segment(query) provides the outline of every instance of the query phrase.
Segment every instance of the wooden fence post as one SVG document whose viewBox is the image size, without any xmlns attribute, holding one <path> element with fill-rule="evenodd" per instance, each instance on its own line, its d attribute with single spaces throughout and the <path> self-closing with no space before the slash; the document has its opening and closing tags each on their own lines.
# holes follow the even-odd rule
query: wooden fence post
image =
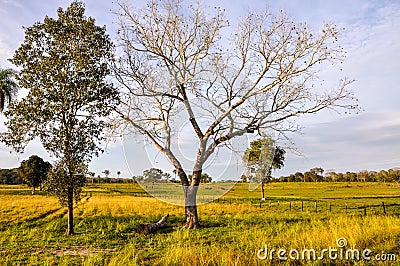
<svg viewBox="0 0 400 266">
<path fill-rule="evenodd" d="M 315 201 L 315 211 L 317 214 L 317 201 Z"/>
<path fill-rule="evenodd" d="M 382 203 L 383 211 L 386 216 L 386 214 L 385 204 L 383 201 Z"/>
<path fill-rule="evenodd" d="M 302 200 L 301 205 L 301 210 L 303 213 L 304 209 L 304 202 Z"/>
</svg>

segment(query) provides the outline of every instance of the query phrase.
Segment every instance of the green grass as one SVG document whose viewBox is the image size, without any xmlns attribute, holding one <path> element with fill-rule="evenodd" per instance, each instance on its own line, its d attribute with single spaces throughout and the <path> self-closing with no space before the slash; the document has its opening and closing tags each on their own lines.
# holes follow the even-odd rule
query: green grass
<svg viewBox="0 0 400 266">
<path fill-rule="evenodd" d="M 91 184 L 85 189 L 86 196 L 75 210 L 75 230 L 77 234 L 71 237 L 65 236 L 66 210 L 59 207 L 56 199 L 42 194 L 32 196 L 27 186 L 0 186 L 0 200 L 2 204 L 0 211 L 0 265 L 294 265 L 381 265 L 374 261 L 369 263 L 364 261 L 297 261 L 261 260 L 257 258 L 257 251 L 267 245 L 271 248 L 299 249 L 312 248 L 318 251 L 330 247 L 336 247 L 336 240 L 340 237 L 346 238 L 351 248 L 370 249 L 375 253 L 392 253 L 398 256 L 398 262 L 387 262 L 382 265 L 400 265 L 400 185 L 387 183 L 271 183 L 266 188 L 267 199 L 260 204 L 259 198 L 260 190 L 249 191 L 248 184 L 237 184 L 218 201 L 198 206 L 202 229 L 191 231 L 182 229 L 184 218 L 183 207 L 172 205 L 148 196 L 137 184 Z M 167 212 L 170 216 L 167 227 L 153 235 L 136 234 L 136 227 L 141 223 L 156 221 Z M 198 198 L 210 196 L 210 192 L 206 191 Z M 382 200 L 386 206 L 386 216 L 383 212 Z M 170 200 L 180 195 L 171 195 Z M 367 216 L 363 213 L 367 206 Z M 213 184 L 216 190 L 219 184 Z"/>
</svg>

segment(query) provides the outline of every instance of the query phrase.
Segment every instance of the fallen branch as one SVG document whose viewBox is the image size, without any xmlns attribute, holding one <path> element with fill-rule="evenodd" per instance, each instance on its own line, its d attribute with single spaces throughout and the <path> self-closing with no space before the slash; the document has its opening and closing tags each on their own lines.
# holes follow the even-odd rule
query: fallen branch
<svg viewBox="0 0 400 266">
<path fill-rule="evenodd" d="M 156 223 L 150 223 L 140 224 L 137 229 L 137 232 L 145 234 L 154 233 L 161 228 L 165 226 L 165 223 L 169 216 L 169 214 L 166 214 L 161 220 Z"/>
</svg>

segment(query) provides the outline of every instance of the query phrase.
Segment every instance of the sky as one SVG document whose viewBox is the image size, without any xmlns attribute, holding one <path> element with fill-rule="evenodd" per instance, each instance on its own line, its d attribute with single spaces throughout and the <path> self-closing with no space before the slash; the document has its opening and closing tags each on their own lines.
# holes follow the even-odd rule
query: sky
<svg viewBox="0 0 400 266">
<path fill-rule="evenodd" d="M 338 172 L 388 169 L 400 166 L 400 76 L 398 72 L 400 68 L 400 1 L 370 0 L 291 0 L 269 1 L 252 0 L 244 1 L 223 0 L 211 2 L 225 9 L 228 18 L 232 25 L 249 10 L 256 10 L 267 5 L 274 11 L 284 10 L 298 22 L 305 22 L 316 30 L 326 23 L 333 23 L 343 29 L 339 42 L 347 52 L 347 57 L 340 73 L 335 69 L 325 69 L 321 74 L 325 79 L 327 86 L 336 82 L 344 75 L 356 80 L 351 86 L 364 111 L 357 115 L 345 115 L 330 111 L 324 111 L 315 115 L 306 116 L 297 121 L 303 127 L 302 134 L 290 135 L 300 154 L 288 151 L 284 168 L 273 173 L 277 176 L 306 171 L 314 167 L 320 167 Z M 31 26 L 34 22 L 43 21 L 45 16 L 55 17 L 58 7 L 67 7 L 71 1 L 57 0 L 48 1 L 36 0 L 0 0 L 0 64 L 1 68 L 14 67 L 7 61 L 22 42 L 24 37 L 23 26 Z M 122 140 L 118 140 L 108 143 L 106 151 L 90 163 L 90 170 L 99 175 L 107 168 L 114 177 L 117 171 L 121 171 L 121 177 L 128 177 L 141 174 L 143 170 L 153 167 L 161 168 L 165 171 L 172 172 L 172 166 L 142 138 L 127 137 Z M 205 170 L 218 178 L 235 179 L 242 171 L 240 155 L 222 151 Z M 99 25 L 106 25 L 110 36 L 114 36 L 117 29 L 115 16 L 112 11 L 119 9 L 113 1 L 85 0 L 87 15 L 94 17 Z M 28 145 L 23 154 L 17 154 L 7 147 L 0 143 L 0 168 L 9 168 L 18 167 L 21 161 L 36 153 L 47 160 L 54 160 L 43 149 L 37 140 Z M 186 140 L 182 134 L 181 138 L 182 156 L 187 159 L 189 168 L 192 150 L 184 148 L 193 140 Z M 0 131 L 5 131 L 4 116 L 0 114 Z M 143 6 L 146 2 L 130 0 L 133 6 Z M 242 148 L 248 142 L 244 141 L 236 143 Z M 183 133 L 187 130 L 182 126 Z"/>
</svg>

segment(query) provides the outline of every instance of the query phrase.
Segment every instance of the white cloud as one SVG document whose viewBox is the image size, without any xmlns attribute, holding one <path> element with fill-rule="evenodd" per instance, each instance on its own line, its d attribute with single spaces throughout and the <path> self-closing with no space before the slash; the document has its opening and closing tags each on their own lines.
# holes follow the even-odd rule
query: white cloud
<svg viewBox="0 0 400 266">
<path fill-rule="evenodd" d="M 18 0 L 1 0 L 0 2 L 5 5 L 10 5 L 16 7 L 22 7 L 21 2 L 20 4 Z"/>
<path fill-rule="evenodd" d="M 351 117 L 328 123 L 323 123 L 315 124 L 306 128 L 302 137 L 295 136 L 294 139 L 303 152 L 304 157 L 296 157 L 289 154 L 285 169 L 278 172 L 280 174 L 288 174 L 297 171 L 305 171 L 316 166 L 320 166 L 326 169 L 334 169 L 338 171 L 357 171 L 365 169 L 372 170 L 386 169 L 400 166 L 400 110 L 386 110 L 381 112 L 364 114 L 359 116 Z"/>
</svg>

